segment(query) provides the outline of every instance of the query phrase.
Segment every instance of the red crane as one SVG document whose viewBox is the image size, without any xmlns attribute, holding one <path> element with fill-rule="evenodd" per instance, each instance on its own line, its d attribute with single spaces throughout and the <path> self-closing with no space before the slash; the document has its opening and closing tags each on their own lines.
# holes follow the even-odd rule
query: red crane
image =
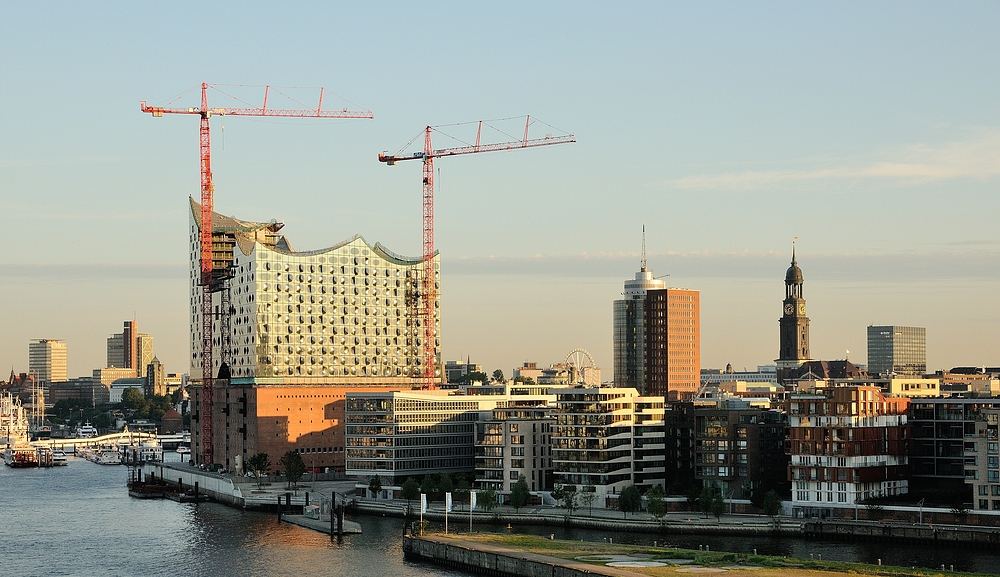
<svg viewBox="0 0 1000 577">
<path fill-rule="evenodd" d="M 405 155 L 389 155 L 385 152 L 378 154 L 378 160 L 391 166 L 400 161 L 421 159 L 423 163 L 423 187 L 422 220 L 424 272 L 421 295 L 423 303 L 424 346 L 423 351 L 423 373 L 424 385 L 430 387 L 435 386 L 436 348 L 436 326 L 434 315 L 436 300 L 436 286 L 434 266 L 434 170 L 433 166 L 434 158 L 485 152 L 502 151 L 576 142 L 574 135 L 553 136 L 549 135 L 542 138 L 529 139 L 528 135 L 531 119 L 530 114 L 526 119 L 523 139 L 493 144 L 481 144 L 482 129 L 484 121 L 479 121 L 475 144 L 458 147 L 435 150 L 432 145 L 431 134 L 434 128 L 428 125 L 424 131 L 424 151 Z"/>
<path fill-rule="evenodd" d="M 212 281 L 213 272 L 212 249 L 212 219 L 214 200 L 214 190 L 211 171 L 210 126 L 209 120 L 214 115 L 231 116 L 329 118 L 373 119 L 372 111 L 336 110 L 323 110 L 322 106 L 325 89 L 320 87 L 318 106 L 314 109 L 268 109 L 267 102 L 271 86 L 265 86 L 262 107 L 232 108 L 209 108 L 207 96 L 208 88 L 217 86 L 202 82 L 201 87 L 201 108 L 174 109 L 147 105 L 145 101 L 141 101 L 141 111 L 160 118 L 165 114 L 179 114 L 198 115 L 200 119 L 201 214 L 200 223 L 201 236 L 200 240 L 201 256 L 200 260 L 202 295 L 201 309 L 202 319 L 202 393 L 201 412 L 202 444 L 201 464 L 213 464 L 212 406 L 213 402 L 213 322 Z"/>
</svg>

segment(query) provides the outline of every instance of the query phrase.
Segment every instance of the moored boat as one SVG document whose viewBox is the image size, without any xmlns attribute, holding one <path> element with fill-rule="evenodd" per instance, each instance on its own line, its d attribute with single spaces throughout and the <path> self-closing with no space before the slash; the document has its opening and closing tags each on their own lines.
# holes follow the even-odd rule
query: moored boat
<svg viewBox="0 0 1000 577">
<path fill-rule="evenodd" d="M 68 459 L 66 453 L 63 451 L 59 450 L 53 452 L 52 461 L 53 466 L 68 466 Z"/>
<path fill-rule="evenodd" d="M 26 468 L 38 466 L 37 453 L 35 448 L 27 444 L 9 444 L 4 453 L 4 461 L 7 466 L 14 468 Z"/>
</svg>

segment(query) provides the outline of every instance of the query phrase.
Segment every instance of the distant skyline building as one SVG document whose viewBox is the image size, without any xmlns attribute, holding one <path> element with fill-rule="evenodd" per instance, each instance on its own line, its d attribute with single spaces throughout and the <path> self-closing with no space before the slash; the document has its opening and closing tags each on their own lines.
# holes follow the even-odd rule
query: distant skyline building
<svg viewBox="0 0 1000 577">
<path fill-rule="evenodd" d="M 662 396 L 671 400 L 693 395 L 700 385 L 700 291 L 680 288 L 667 288 L 664 281 L 656 278 L 647 266 L 645 255 L 645 239 L 643 234 L 643 248 L 640 269 L 632 280 L 625 280 L 623 298 L 613 302 L 614 383 L 616 387 L 631 387 L 646 395 Z"/>
<path fill-rule="evenodd" d="M 33 373 L 39 382 L 43 383 L 62 382 L 67 380 L 67 346 L 65 341 L 57 339 L 36 339 L 29 342 L 29 373 Z"/>
<path fill-rule="evenodd" d="M 779 320 L 780 329 L 779 356 L 776 360 L 778 379 L 783 382 L 793 376 L 803 364 L 810 360 L 809 341 L 809 319 L 806 315 L 806 303 L 803 292 L 804 278 L 801 270 L 797 264 L 795 246 L 793 241 L 792 260 L 785 277 L 786 294 L 782 304 L 782 316 Z"/>
<path fill-rule="evenodd" d="M 926 357 L 926 328 L 889 325 L 871 325 L 867 327 L 868 373 L 885 375 L 893 373 L 898 374 L 921 375 L 927 372 Z"/>
<path fill-rule="evenodd" d="M 155 356 L 153 348 L 153 339 L 149 334 L 138 332 L 136 320 L 131 320 L 123 322 L 123 332 L 109 336 L 107 340 L 107 368 L 123 368 L 134 369 L 137 377 L 144 377 L 146 368 Z"/>
</svg>

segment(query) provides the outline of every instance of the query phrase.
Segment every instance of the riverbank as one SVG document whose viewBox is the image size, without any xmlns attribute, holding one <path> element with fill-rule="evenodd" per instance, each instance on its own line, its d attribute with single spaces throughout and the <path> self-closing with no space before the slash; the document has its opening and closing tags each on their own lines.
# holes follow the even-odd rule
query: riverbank
<svg viewBox="0 0 1000 577">
<path fill-rule="evenodd" d="M 578 542 L 548 539 L 529 535 L 463 534 L 460 538 L 437 534 L 404 537 L 403 551 L 408 560 L 422 561 L 474 573 L 501 577 L 528 576 L 583 577 L 594 574 L 615 577 L 663 576 L 688 573 L 704 573 L 738 577 L 748 576 L 761 577 L 836 577 L 862 574 L 894 577 L 971 576 L 985 574 L 825 561 L 656 547 Z"/>
</svg>

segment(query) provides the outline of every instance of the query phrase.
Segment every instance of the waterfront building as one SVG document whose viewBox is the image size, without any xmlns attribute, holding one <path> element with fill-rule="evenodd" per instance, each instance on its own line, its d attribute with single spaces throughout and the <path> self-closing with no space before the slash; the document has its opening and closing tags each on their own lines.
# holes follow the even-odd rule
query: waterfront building
<svg viewBox="0 0 1000 577">
<path fill-rule="evenodd" d="M 954 499 L 960 498 L 965 502 L 970 502 L 966 495 L 966 435 L 974 434 L 984 412 L 1000 410 L 1000 398 L 952 398 L 921 398 L 912 400 L 909 410 L 909 422 L 912 426 L 913 447 L 910 459 L 910 483 L 915 491 L 928 491 L 952 495 Z"/>
<path fill-rule="evenodd" d="M 868 325 L 867 330 L 868 370 L 871 374 L 886 375 L 897 374 L 908 375 L 923 375 L 926 371 L 926 331 L 925 327 L 883 326 Z"/>
<path fill-rule="evenodd" d="M 780 331 L 779 356 L 776 362 L 779 381 L 783 383 L 791 380 L 798 376 L 804 364 L 810 360 L 809 339 L 809 319 L 806 314 L 806 303 L 803 290 L 804 278 L 801 270 L 797 264 L 795 249 L 793 244 L 793 252 L 790 266 L 786 272 L 785 281 L 786 293 L 782 305 L 782 316 L 779 320 Z"/>
<path fill-rule="evenodd" d="M 963 443 L 964 455 L 964 475 L 965 481 L 972 493 L 973 509 L 977 511 L 1000 511 L 1000 436 L 997 429 L 1000 424 L 1000 406 L 980 406 L 974 413 L 975 418 L 973 430 L 966 432 Z"/>
<path fill-rule="evenodd" d="M 267 452 L 274 463 L 288 450 L 300 451 L 307 466 L 345 471 L 344 409 L 347 392 L 402 390 L 423 386 L 424 338 L 423 302 L 418 293 L 424 271 L 423 259 L 403 257 L 358 236 L 321 250 L 297 251 L 281 233 L 282 223 L 246 221 L 213 213 L 213 308 L 230 311 L 212 323 L 214 384 L 213 451 L 216 463 L 237 471 L 256 452 Z M 190 374 L 192 380 L 192 449 L 194 462 L 201 465 L 202 292 L 200 283 L 200 206 L 191 199 L 189 216 Z M 440 352 L 440 303 L 434 302 L 435 348 Z M 440 262 L 435 255 L 435 283 L 440 294 Z M 442 374 L 439 358 L 435 373 L 439 382 Z"/>
<path fill-rule="evenodd" d="M 378 475 L 395 485 L 400 485 L 408 478 L 440 473 L 474 473 L 477 425 L 491 419 L 493 409 L 506 403 L 507 396 L 491 395 L 471 396 L 445 390 L 391 391 L 348 392 L 346 399 L 346 474 L 362 478 Z"/>
<path fill-rule="evenodd" d="M 625 280 L 623 298 L 613 302 L 614 383 L 616 387 L 634 388 L 643 394 L 674 399 L 693 396 L 700 385 L 700 293 L 696 290 L 666 287 L 664 281 L 657 279 L 647 267 L 644 252 L 639 270 L 633 280 Z"/>
<path fill-rule="evenodd" d="M 491 417 L 477 424 L 475 455 L 475 489 L 491 488 L 499 494 L 506 495 L 510 493 L 520 477 L 524 477 L 530 491 L 550 491 L 553 487 L 553 466 L 551 443 L 553 420 L 550 413 L 551 409 L 548 398 L 525 394 L 508 396 L 508 400 L 493 410 Z"/>
<path fill-rule="evenodd" d="M 621 490 L 633 483 L 643 491 L 654 485 L 663 486 L 665 473 L 664 452 L 664 398 L 641 396 L 635 388 L 588 387 L 575 387 L 555 390 L 556 404 L 551 413 L 555 421 L 551 440 L 555 483 L 573 485 L 580 491 L 597 493 L 596 505 L 613 507 Z"/>
<path fill-rule="evenodd" d="M 756 493 L 760 496 L 772 489 L 786 498 L 790 491 L 786 473 L 789 462 L 784 445 L 787 416 L 783 411 L 771 410 L 769 401 L 764 407 L 753 406 L 750 401 L 737 398 L 720 398 L 716 400 L 698 400 L 668 404 L 666 418 L 666 461 L 668 465 L 667 480 L 673 492 L 684 492 L 693 486 L 708 487 L 728 498 L 749 499 Z"/>
<path fill-rule="evenodd" d="M 910 399 L 885 397 L 877 386 L 839 386 L 823 389 L 813 394 L 792 394 L 785 405 L 789 421 L 789 447 L 791 458 L 787 477 L 792 483 L 792 506 L 794 517 L 845 517 L 866 499 L 904 494 L 908 493 L 908 458 L 910 438 L 910 427 L 907 422 L 907 411 Z"/>
</svg>

